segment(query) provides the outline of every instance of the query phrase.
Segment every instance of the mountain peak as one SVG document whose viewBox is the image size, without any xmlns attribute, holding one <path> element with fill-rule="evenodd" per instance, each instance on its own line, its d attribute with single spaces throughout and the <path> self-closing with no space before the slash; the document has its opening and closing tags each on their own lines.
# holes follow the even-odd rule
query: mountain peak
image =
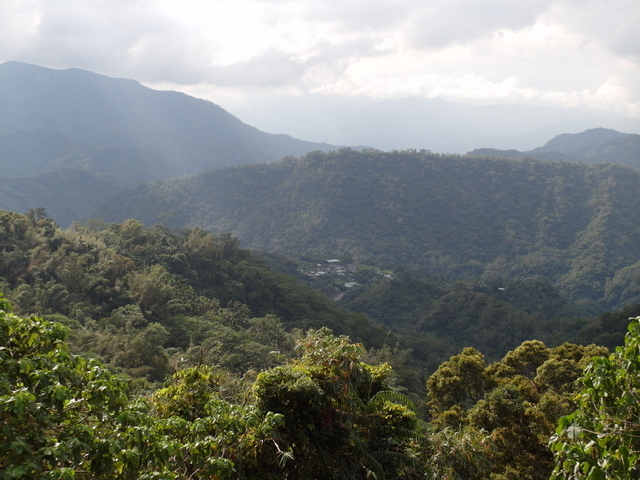
<svg viewBox="0 0 640 480">
<path fill-rule="evenodd" d="M 70 139 L 98 147 L 134 148 L 154 152 L 165 160 L 179 173 L 194 173 L 223 166 L 278 160 L 287 155 L 301 155 L 309 151 L 332 149 L 329 145 L 298 140 L 291 137 L 271 135 L 247 125 L 216 104 L 176 92 L 159 91 L 148 88 L 133 80 L 113 78 L 80 69 L 57 70 L 18 62 L 7 62 L 0 65 L 0 134 L 10 134 L 17 131 L 55 131 Z"/>
<path fill-rule="evenodd" d="M 601 147 L 614 138 L 619 138 L 628 135 L 612 129 L 602 128 L 593 128 L 574 134 L 563 134 L 555 136 L 543 146 L 534 150 L 534 152 L 556 152 L 566 154 L 588 147 Z"/>
</svg>

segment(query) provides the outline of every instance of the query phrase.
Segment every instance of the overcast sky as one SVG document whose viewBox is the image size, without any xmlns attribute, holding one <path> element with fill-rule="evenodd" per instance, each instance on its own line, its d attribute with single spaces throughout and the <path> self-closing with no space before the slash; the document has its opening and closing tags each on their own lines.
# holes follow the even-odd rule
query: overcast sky
<svg viewBox="0 0 640 480">
<path fill-rule="evenodd" d="M 254 98 L 317 93 L 395 98 L 417 95 L 476 103 L 527 103 L 562 106 L 588 105 L 640 117 L 640 0 L 150 0 L 0 0 L 0 61 L 15 60 L 57 68 L 77 67 L 116 77 L 133 78 L 153 88 L 180 90 L 227 107 Z"/>
</svg>

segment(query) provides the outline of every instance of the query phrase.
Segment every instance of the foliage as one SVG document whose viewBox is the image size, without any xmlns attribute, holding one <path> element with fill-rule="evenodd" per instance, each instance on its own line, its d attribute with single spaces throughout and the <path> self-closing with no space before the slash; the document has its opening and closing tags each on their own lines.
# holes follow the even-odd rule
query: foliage
<svg viewBox="0 0 640 480">
<path fill-rule="evenodd" d="M 266 478 L 270 468 L 278 469 L 277 445 L 269 439 L 274 429 L 282 423 L 282 417 L 269 412 L 263 414 L 253 406 L 234 405 L 209 391 L 212 384 L 219 385 L 222 377 L 203 367 L 184 370 L 174 377 L 170 386 L 155 393 L 151 399 L 153 410 L 143 401 L 130 401 L 126 394 L 124 378 L 112 375 L 100 363 L 70 354 L 65 342 L 66 330 L 62 325 L 42 320 L 36 317 L 22 318 L 8 313 L 9 306 L 3 299 L 0 315 L 0 479 L 67 479 L 78 478 L 115 479 L 260 478 Z"/>
<path fill-rule="evenodd" d="M 293 342 L 287 330 L 327 325 L 379 348 L 386 336 L 362 315 L 349 313 L 336 307 L 309 288 L 271 270 L 247 251 L 239 248 L 238 240 L 228 235 L 213 235 L 201 230 L 173 232 L 158 224 L 146 230 L 140 222 L 132 220 L 110 225 L 97 221 L 61 231 L 41 208 L 25 216 L 8 212 L 0 212 L 0 272 L 5 291 L 20 313 L 50 316 L 72 327 L 70 343 L 74 351 L 97 355 L 110 365 L 134 377 L 159 382 L 172 371 L 206 362 L 243 374 L 246 370 L 270 368 L 282 362 L 283 356 L 291 353 Z"/>
<path fill-rule="evenodd" d="M 618 311 L 608 312 L 604 313 L 580 329 L 574 338 L 574 342 L 584 344 L 589 343 L 593 343 L 604 346 L 613 351 L 617 347 L 623 345 L 625 336 L 628 331 L 629 318 L 635 317 L 640 315 L 640 304 L 634 304 L 626 307 Z"/>
<path fill-rule="evenodd" d="M 385 385 L 390 368 L 386 365 L 372 366 L 359 361 L 363 348 L 325 330 L 310 332 L 301 344 L 302 356 L 286 365 L 262 373 L 253 387 L 247 381 L 237 381 L 228 373 L 203 365 L 182 370 L 171 376 L 164 387 L 145 398 L 129 400 L 123 378 L 111 374 L 100 363 L 71 354 L 65 341 L 67 330 L 61 325 L 35 317 L 23 318 L 9 313 L 9 304 L 3 300 L 0 318 L 0 478 L 115 479 L 272 478 L 369 478 L 369 473 L 396 478 L 413 466 L 407 450 L 414 436 L 415 416 L 408 400 Z"/>
<path fill-rule="evenodd" d="M 326 328 L 316 331 L 309 331 L 299 345 L 301 356 L 285 365 L 262 373 L 258 376 L 254 388 L 259 408 L 282 414 L 285 420 L 278 433 L 291 447 L 292 460 L 286 464 L 285 471 L 294 478 L 325 478 L 329 479 L 360 478 L 399 478 L 412 463 L 407 450 L 414 436 L 415 418 L 411 403 L 406 397 L 390 389 L 386 383 L 391 368 L 387 365 L 371 366 L 359 360 L 364 352 L 361 345 L 353 344 L 345 337 L 335 337 Z"/>
<path fill-rule="evenodd" d="M 15 466 L 3 473 L 6 478 L 34 478 L 46 471 L 58 472 L 60 478 L 211 478 L 367 478 L 519 478 L 536 480 L 549 474 L 553 465 L 548 440 L 558 419 L 575 409 L 576 382 L 591 357 L 605 353 L 600 347 L 564 344 L 550 348 L 540 341 L 521 341 L 538 335 L 560 341 L 584 323 L 571 318 L 572 309 L 549 283 L 540 279 L 437 284 L 406 275 L 373 286 L 348 300 L 366 312 L 379 311 L 392 333 L 373 326 L 364 314 L 345 312 L 291 278 L 276 273 L 239 246 L 238 240 L 228 234 L 214 235 L 198 229 L 173 232 L 159 224 L 147 229 L 136 219 L 109 225 L 97 220 L 61 231 L 41 208 L 22 215 L 0 211 L 0 281 L 20 316 L 4 313 L 1 348 L 4 444 L 0 464 Z M 634 311 L 632 306 L 620 313 L 605 315 L 580 332 L 581 339 L 604 338 L 613 343 L 620 315 Z M 429 392 L 430 426 L 418 421 L 425 383 Z M 337 336 L 326 329 L 302 331 L 323 325 L 337 328 Z M 461 352 L 435 368 L 443 358 L 456 349 Z M 479 346 L 461 349 L 462 339 Z M 127 385 L 139 400 L 127 398 Z M 109 371 L 127 373 L 127 381 Z M 436 372 L 424 382 L 429 366 Z M 38 312 L 46 319 L 26 316 Z M 353 332 L 355 343 L 343 334 Z"/>
<path fill-rule="evenodd" d="M 451 478 L 490 478 L 495 480 L 518 479 L 547 479 L 552 469 L 552 455 L 547 445 L 558 418 L 576 408 L 573 400 L 581 370 L 591 358 L 607 351 L 601 347 L 566 344 L 548 349 L 541 341 L 526 341 L 512 351 L 507 353 L 501 361 L 486 365 L 482 354 L 474 348 L 467 348 L 440 366 L 427 382 L 431 420 L 437 432 L 436 437 L 453 443 L 452 452 L 472 451 L 477 458 L 476 469 L 472 472 L 465 470 L 465 464 L 456 460 L 458 454 L 453 455 L 451 464 L 431 464 L 438 474 Z"/>
<path fill-rule="evenodd" d="M 640 474 L 640 317 L 635 317 L 629 324 L 624 346 L 618 348 L 610 356 L 595 358 L 586 368 L 580 381 L 581 387 L 578 397 L 578 408 L 575 412 L 560 419 L 557 430 L 551 441 L 551 447 L 555 454 L 556 466 L 551 479 L 637 479 Z"/>
<path fill-rule="evenodd" d="M 423 478 L 437 480 L 457 480 L 480 479 L 488 478 L 491 473 L 491 463 L 492 455 L 495 451 L 495 447 L 489 435 L 485 432 L 472 429 L 459 429 L 446 428 L 436 431 L 427 430 L 420 435 L 417 453 L 419 464 L 424 472 Z"/>
<path fill-rule="evenodd" d="M 157 416 L 157 428 L 174 442 L 175 448 L 171 469 L 178 478 L 268 478 L 271 473 L 279 471 L 282 456 L 287 452 L 281 451 L 274 437 L 275 431 L 283 422 L 283 416 L 269 412 L 263 413 L 253 405 L 237 404 L 223 399 L 223 393 L 228 386 L 229 380 L 225 375 L 205 366 L 184 369 L 171 377 L 165 388 L 155 391 L 151 397 L 152 413 Z"/>
<path fill-rule="evenodd" d="M 42 478 L 69 479 L 78 473 L 80 478 L 126 478 L 125 472 L 131 475 L 134 462 L 127 461 L 135 452 L 122 442 L 123 438 L 115 433 L 119 416 L 124 412 L 127 400 L 124 388 L 124 380 L 111 374 L 100 364 L 71 354 L 64 342 L 67 331 L 62 325 L 44 321 L 36 317 L 22 318 L 9 313 L 9 304 L 2 299 L 0 314 L 0 429 L 0 478 L 38 479 Z M 120 433 L 130 434 L 126 429 Z"/>
</svg>

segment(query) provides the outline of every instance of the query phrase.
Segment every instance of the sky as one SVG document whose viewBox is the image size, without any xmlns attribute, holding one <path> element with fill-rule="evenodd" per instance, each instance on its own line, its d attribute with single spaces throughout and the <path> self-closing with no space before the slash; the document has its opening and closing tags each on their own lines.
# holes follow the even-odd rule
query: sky
<svg viewBox="0 0 640 480">
<path fill-rule="evenodd" d="M 514 103 L 569 107 L 583 105 L 605 109 L 640 118 L 640 0 L 105 0 L 0 0 L 0 62 L 14 60 L 55 68 L 80 68 L 115 77 L 133 78 L 152 88 L 181 91 L 231 109 L 246 109 L 255 99 L 327 94 L 390 99 L 417 96 L 481 104 Z"/>
</svg>

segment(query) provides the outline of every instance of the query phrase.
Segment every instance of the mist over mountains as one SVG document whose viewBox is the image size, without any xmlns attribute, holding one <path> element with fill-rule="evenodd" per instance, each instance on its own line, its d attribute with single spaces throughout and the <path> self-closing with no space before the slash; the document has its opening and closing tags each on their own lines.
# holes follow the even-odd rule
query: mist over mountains
<svg viewBox="0 0 640 480">
<path fill-rule="evenodd" d="M 270 132 L 285 132 L 300 138 L 342 145 L 364 145 L 383 150 L 426 149 L 441 153 L 463 153 L 481 147 L 504 149 L 531 150 L 543 144 L 556 135 L 579 132 L 598 127 L 605 127 L 627 133 L 640 133 L 640 119 L 602 110 L 585 107 L 564 108 L 526 105 L 492 105 L 476 106 L 457 102 L 416 97 L 384 100 L 376 100 L 366 97 L 347 97 L 324 95 L 309 95 L 302 97 L 277 97 L 270 100 L 257 100 L 248 106 L 239 106 L 232 110 L 251 124 Z"/>
</svg>

